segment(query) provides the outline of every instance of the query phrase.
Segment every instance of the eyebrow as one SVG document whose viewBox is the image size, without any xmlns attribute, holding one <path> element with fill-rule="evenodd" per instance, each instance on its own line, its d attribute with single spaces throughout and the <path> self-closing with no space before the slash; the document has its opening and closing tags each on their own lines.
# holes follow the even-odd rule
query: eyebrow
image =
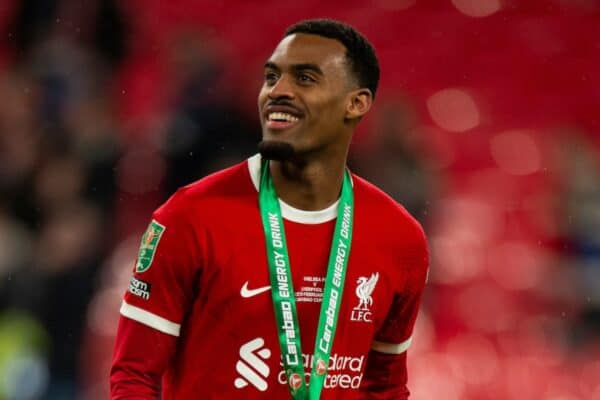
<svg viewBox="0 0 600 400">
<path fill-rule="evenodd" d="M 315 73 L 320 75 L 324 75 L 323 71 L 315 64 L 307 63 L 303 63 L 299 64 L 293 64 L 290 68 L 296 72 L 301 71 L 311 71 Z M 267 61 L 264 66 L 265 69 L 271 69 L 279 71 L 280 69 L 276 64 L 270 61 Z"/>
</svg>

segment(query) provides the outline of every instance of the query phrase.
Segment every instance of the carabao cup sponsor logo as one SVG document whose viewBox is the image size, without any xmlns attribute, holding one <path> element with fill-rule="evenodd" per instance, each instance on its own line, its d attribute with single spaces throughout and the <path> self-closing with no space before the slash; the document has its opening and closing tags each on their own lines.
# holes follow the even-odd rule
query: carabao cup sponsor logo
<svg viewBox="0 0 600 400">
<path fill-rule="evenodd" d="M 259 390 L 264 391 L 268 390 L 268 385 L 266 379 L 269 375 L 270 371 L 268 365 L 263 361 L 271 357 L 271 351 L 264 347 L 264 340 L 261 338 L 256 338 L 241 346 L 239 352 L 240 359 L 236 364 L 236 370 L 240 376 L 234 380 L 234 384 L 236 388 L 241 389 L 251 384 Z"/>
<path fill-rule="evenodd" d="M 139 273 L 147 271 L 151 266 L 155 253 L 157 247 L 162 235 L 166 228 L 155 220 L 152 220 L 142 238 L 140 246 L 135 270 Z"/>
</svg>

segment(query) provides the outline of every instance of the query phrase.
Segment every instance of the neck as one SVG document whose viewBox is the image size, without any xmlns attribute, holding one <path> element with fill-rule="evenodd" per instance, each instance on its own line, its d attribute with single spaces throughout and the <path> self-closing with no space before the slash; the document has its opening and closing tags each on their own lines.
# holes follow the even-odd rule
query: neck
<svg viewBox="0 0 600 400">
<path fill-rule="evenodd" d="M 296 208 L 309 211 L 321 210 L 326 208 L 338 200 L 343 181 L 346 159 L 345 154 L 344 157 L 333 157 L 319 160 L 287 161 L 270 161 L 270 171 L 278 197 L 288 204 Z"/>
</svg>

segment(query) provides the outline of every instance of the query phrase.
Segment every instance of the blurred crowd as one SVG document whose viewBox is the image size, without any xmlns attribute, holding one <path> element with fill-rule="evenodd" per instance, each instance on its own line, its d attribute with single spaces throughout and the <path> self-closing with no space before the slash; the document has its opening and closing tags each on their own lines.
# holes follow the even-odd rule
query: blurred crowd
<svg viewBox="0 0 600 400">
<path fill-rule="evenodd" d="M 329 15 L 357 24 L 382 49 L 383 93 L 358 134 L 351 150 L 350 167 L 390 193 L 424 224 L 429 237 L 432 261 L 430 280 L 409 357 L 410 385 L 414 399 L 600 399 L 600 123 L 585 120 L 600 103 L 599 82 L 586 73 L 600 62 L 584 56 L 600 39 L 575 32 L 570 39 L 555 35 L 555 23 L 600 26 L 600 5 L 582 0 L 566 7 L 564 1 L 532 2 L 519 8 L 519 1 L 378 1 L 366 8 L 330 6 Z M 108 373 L 121 298 L 127 286 L 141 234 L 152 211 L 177 188 L 254 154 L 260 130 L 252 97 L 258 92 L 262 62 L 287 24 L 298 19 L 263 20 L 259 30 L 249 21 L 206 23 L 209 18 L 232 18 L 223 4 L 204 7 L 181 1 L 170 7 L 159 1 L 121 3 L 114 0 L 13 0 L 0 5 L 0 31 L 7 40 L 0 48 L 0 399 L 99 399 L 107 397 Z M 495 38 L 497 46 L 535 46 L 525 70 L 542 58 L 571 66 L 593 89 L 569 79 L 559 88 L 534 83 L 524 88 L 519 81 L 498 76 L 494 87 L 476 83 L 477 77 L 428 76 L 407 61 L 429 51 L 448 56 L 448 47 L 478 65 L 489 65 L 486 40 L 475 34 L 473 48 L 448 34 L 463 22 L 489 18 L 512 20 L 521 28 L 521 41 L 508 45 Z M 428 29 L 427 39 L 400 37 L 403 30 L 421 29 L 414 18 L 443 20 L 448 31 Z M 513 111 L 512 118 L 494 118 L 523 95 L 531 95 L 531 109 Z M 569 42 L 590 41 L 582 51 L 572 58 Z M 451 72 L 453 64 L 442 66 L 425 54 L 423 63 Z M 417 83 L 396 81 L 391 64 Z M 579 102 L 563 100 L 576 85 Z M 237 13 L 242 16 L 252 8 L 239 1 Z M 382 14 L 380 25 L 360 21 Z M 511 61 L 500 51 L 494 64 Z M 493 96 L 508 92 L 505 104 Z M 233 52 L 229 39 L 241 47 Z M 282 5 L 287 11 L 303 7 Z"/>
</svg>

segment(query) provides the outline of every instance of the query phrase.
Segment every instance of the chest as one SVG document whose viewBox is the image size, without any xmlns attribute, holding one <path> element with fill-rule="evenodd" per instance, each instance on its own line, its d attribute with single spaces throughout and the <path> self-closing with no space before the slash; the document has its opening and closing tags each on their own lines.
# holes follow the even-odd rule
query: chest
<svg viewBox="0 0 600 400">
<path fill-rule="evenodd" d="M 260 221 L 253 221 L 241 229 L 230 226 L 223 226 L 214 231 L 212 239 L 214 250 L 207 259 L 199 290 L 211 300 L 205 306 L 223 310 L 230 310 L 240 322 L 273 324 L 273 308 L 264 234 Z M 386 316 L 399 282 L 397 277 L 393 254 L 381 248 L 373 238 L 372 233 L 355 228 L 346 275 L 338 324 L 339 335 L 359 330 L 369 337 L 376 331 Z M 309 341 L 313 340 L 310 332 L 315 332 L 320 312 L 330 254 L 335 221 L 315 225 L 294 223 L 285 220 L 284 227 L 291 269 L 292 282 L 302 334 Z"/>
</svg>

